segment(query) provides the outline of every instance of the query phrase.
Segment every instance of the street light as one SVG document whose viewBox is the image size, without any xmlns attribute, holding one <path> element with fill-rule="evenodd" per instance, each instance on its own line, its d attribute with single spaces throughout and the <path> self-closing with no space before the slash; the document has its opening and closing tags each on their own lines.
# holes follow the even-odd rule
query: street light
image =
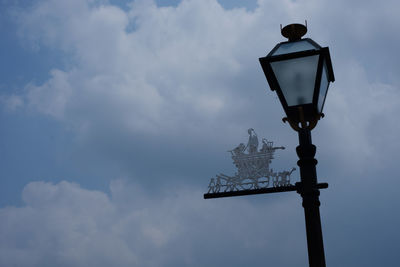
<svg viewBox="0 0 400 267">
<path fill-rule="evenodd" d="M 319 119 L 324 116 L 322 112 L 330 81 L 334 82 L 334 75 L 328 47 L 322 47 L 309 38 L 301 38 L 307 31 L 307 27 L 301 24 L 290 24 L 281 29 L 281 34 L 289 40 L 277 44 L 267 56 L 259 59 L 271 90 L 276 91 L 287 117 L 282 120 L 287 121 L 293 129 L 299 133 L 299 146 L 295 149 L 300 159 L 297 163 L 300 168 L 301 182 L 296 183 L 297 192 L 302 196 L 305 216 L 309 263 L 309 267 L 325 267 L 325 260 L 319 206 L 319 190 L 316 172 L 317 161 L 314 157 L 317 149 L 311 142 L 311 131 L 316 125 Z"/>
<path fill-rule="evenodd" d="M 323 116 L 322 111 L 330 82 L 334 82 L 334 76 L 328 47 L 322 47 L 312 40 L 308 38 L 301 39 L 308 29 L 302 24 L 292 24 L 285 27 L 281 30 L 283 36 L 287 37 L 290 41 L 278 43 L 267 56 L 259 59 L 264 72 L 270 86 L 271 90 L 276 91 L 287 116 L 284 120 L 289 122 L 292 127 L 296 130 L 300 128 L 314 128 L 319 118 Z"/>
</svg>

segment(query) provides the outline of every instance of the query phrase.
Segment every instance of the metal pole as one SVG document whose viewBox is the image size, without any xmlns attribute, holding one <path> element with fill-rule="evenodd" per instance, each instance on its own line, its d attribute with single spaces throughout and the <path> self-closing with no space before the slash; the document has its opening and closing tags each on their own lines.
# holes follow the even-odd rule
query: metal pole
<svg viewBox="0 0 400 267">
<path fill-rule="evenodd" d="M 317 182 L 316 167 L 317 161 L 314 157 L 316 152 L 316 146 L 312 144 L 311 137 L 311 133 L 309 129 L 301 129 L 299 132 L 299 145 L 296 149 L 299 159 L 297 163 L 300 168 L 300 173 L 301 181 L 298 185 L 298 193 L 302 195 L 303 200 L 302 204 L 304 208 L 308 250 L 309 266 L 312 267 L 326 267 L 325 260 L 323 242 L 321 223 L 319 208 L 320 204 L 319 197 L 320 192 L 317 187 Z"/>
</svg>

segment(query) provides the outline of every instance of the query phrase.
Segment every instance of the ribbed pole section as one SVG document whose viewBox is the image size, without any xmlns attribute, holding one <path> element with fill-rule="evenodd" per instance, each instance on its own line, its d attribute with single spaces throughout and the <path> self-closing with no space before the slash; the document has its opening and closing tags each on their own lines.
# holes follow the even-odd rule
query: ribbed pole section
<svg viewBox="0 0 400 267">
<path fill-rule="evenodd" d="M 317 161 L 314 157 L 316 152 L 316 147 L 312 144 L 311 137 L 311 133 L 309 129 L 301 129 L 299 132 L 299 142 L 300 144 L 296 149 L 299 159 L 297 163 L 300 168 L 301 183 L 298 192 L 302 196 L 303 200 L 302 204 L 304 208 L 308 250 L 309 266 L 312 267 L 326 267 L 323 243 L 322 230 L 319 208 L 320 204 L 319 197 L 320 193 L 317 186 L 317 180 L 316 167 Z"/>
</svg>

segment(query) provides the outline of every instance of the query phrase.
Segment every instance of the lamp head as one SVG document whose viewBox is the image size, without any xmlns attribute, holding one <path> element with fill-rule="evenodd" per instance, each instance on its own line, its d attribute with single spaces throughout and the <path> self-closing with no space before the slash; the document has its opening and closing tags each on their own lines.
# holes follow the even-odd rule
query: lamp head
<svg viewBox="0 0 400 267">
<path fill-rule="evenodd" d="M 283 36 L 287 37 L 289 41 L 278 43 L 267 56 L 259 59 L 265 75 L 272 91 L 276 91 L 287 116 L 286 119 L 294 129 L 307 128 L 313 129 L 321 116 L 330 81 L 331 82 L 335 81 L 328 47 L 322 47 L 309 38 L 300 39 L 307 31 L 307 27 L 300 24 L 291 24 L 286 26 L 281 30 Z"/>
</svg>

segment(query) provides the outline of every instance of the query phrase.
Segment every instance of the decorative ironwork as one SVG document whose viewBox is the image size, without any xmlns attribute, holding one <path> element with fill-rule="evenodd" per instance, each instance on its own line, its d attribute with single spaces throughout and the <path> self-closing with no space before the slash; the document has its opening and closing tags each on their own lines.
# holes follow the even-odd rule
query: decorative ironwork
<svg viewBox="0 0 400 267">
<path fill-rule="evenodd" d="M 231 154 L 233 162 L 237 169 L 237 172 L 232 176 L 226 175 L 221 173 L 214 178 L 211 178 L 208 188 L 208 194 L 227 192 L 231 192 L 247 190 L 255 190 L 269 187 L 272 181 L 272 188 L 293 186 L 290 181 L 290 176 L 295 169 L 294 167 L 289 171 L 274 172 L 270 167 L 275 151 L 279 149 L 285 149 L 285 147 L 274 147 L 273 142 L 263 138 L 261 148 L 259 151 L 258 148 L 259 144 L 257 135 L 253 128 L 248 129 L 249 139 L 247 145 L 241 143 L 235 148 L 229 151 Z"/>
</svg>

